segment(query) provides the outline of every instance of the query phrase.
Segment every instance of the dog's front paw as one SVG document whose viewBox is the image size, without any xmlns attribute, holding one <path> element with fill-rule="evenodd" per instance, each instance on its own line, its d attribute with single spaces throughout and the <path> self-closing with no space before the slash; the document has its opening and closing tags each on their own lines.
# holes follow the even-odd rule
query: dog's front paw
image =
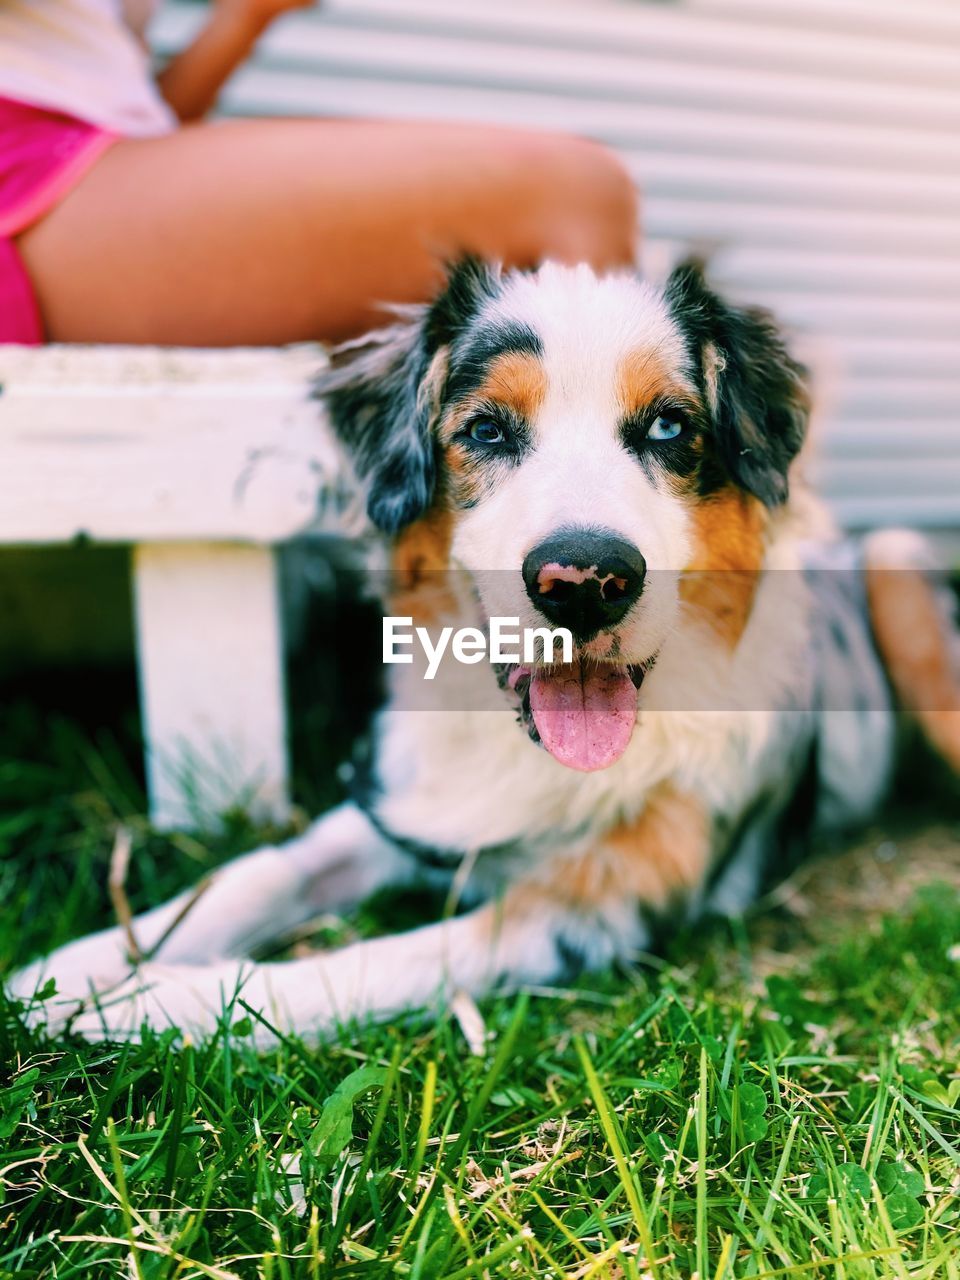
<svg viewBox="0 0 960 1280">
<path fill-rule="evenodd" d="M 45 1026 L 52 1031 L 60 1029 L 76 1011 L 96 993 L 123 980 L 132 970 L 122 929 L 114 928 L 71 943 L 13 973 L 4 982 L 7 993 L 25 1005 L 25 1018 L 29 1026 Z"/>
<path fill-rule="evenodd" d="M 127 1041 L 139 1039 L 145 1027 L 159 1032 L 174 1026 L 186 1036 L 198 1039 L 209 1037 L 224 1023 L 229 1024 L 245 1012 L 240 1004 L 246 979 L 243 962 L 226 962 L 214 965 L 172 965 L 145 963 L 139 966 L 128 979 L 86 1002 L 84 1008 L 69 1019 L 68 1030 L 90 1041 Z"/>
</svg>

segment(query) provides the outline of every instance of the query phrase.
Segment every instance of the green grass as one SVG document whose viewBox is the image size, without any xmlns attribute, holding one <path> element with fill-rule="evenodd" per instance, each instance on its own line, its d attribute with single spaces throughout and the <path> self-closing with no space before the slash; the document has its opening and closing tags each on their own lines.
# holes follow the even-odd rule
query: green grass
<svg viewBox="0 0 960 1280">
<path fill-rule="evenodd" d="M 0 1002 L 0 1277 L 263 1277 L 268 1280 L 320 1277 L 571 1277 L 729 1280 L 733 1277 L 960 1277 L 960 964 L 947 954 L 960 939 L 960 902 L 954 890 L 933 886 L 894 916 L 838 921 L 834 934 L 764 981 L 755 973 L 757 925 L 733 933 L 723 926 L 675 942 L 666 959 L 637 972 L 588 981 L 571 993 L 531 992 L 484 1001 L 489 1047 L 474 1057 L 451 1016 L 358 1030 L 320 1048 L 289 1040 L 270 1054 L 253 1053 L 240 1033 L 176 1051 L 166 1034 L 123 1048 L 48 1041 L 24 1030 L 13 1007 Z M 149 834 L 129 736 L 92 733 L 23 703 L 0 713 L 0 967 L 107 920 L 105 863 L 118 819 L 136 831 L 134 903 L 174 891 L 257 837 L 239 821 L 211 844 Z M 364 929 L 393 924 L 412 904 L 387 903 L 364 915 Z M 791 947 L 798 931 L 785 920 L 772 933 Z"/>
</svg>

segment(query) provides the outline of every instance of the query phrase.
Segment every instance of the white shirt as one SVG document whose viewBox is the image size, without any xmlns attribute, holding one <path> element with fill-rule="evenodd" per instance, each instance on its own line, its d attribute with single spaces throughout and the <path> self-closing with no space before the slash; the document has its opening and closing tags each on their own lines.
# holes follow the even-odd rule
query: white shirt
<svg viewBox="0 0 960 1280">
<path fill-rule="evenodd" d="M 152 136 L 167 132 L 176 126 L 176 117 L 161 96 L 151 74 L 149 56 L 142 36 L 159 0 L 0 0 L 0 95 L 64 112 L 127 136 Z"/>
</svg>

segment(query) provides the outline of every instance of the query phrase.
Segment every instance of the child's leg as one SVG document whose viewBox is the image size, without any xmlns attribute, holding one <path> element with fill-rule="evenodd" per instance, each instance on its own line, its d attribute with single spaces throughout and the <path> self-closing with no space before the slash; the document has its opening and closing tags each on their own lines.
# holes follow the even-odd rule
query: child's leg
<svg viewBox="0 0 960 1280">
<path fill-rule="evenodd" d="M 119 141 L 55 209 L 19 238 L 19 246 L 36 291 L 50 340 L 206 345 L 269 344 L 315 338 L 336 340 L 383 321 L 377 303 L 426 299 L 438 285 L 442 259 L 466 251 L 520 265 L 548 257 L 603 268 L 632 262 L 637 214 L 631 182 L 614 157 L 595 144 L 566 137 L 464 125 L 310 120 L 253 120 L 194 125 L 162 138 Z"/>
</svg>

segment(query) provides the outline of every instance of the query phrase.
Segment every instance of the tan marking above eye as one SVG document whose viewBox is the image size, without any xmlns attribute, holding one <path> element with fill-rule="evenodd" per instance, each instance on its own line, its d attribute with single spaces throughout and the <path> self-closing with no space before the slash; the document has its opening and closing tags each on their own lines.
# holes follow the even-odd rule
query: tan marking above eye
<svg viewBox="0 0 960 1280">
<path fill-rule="evenodd" d="M 675 399 L 685 402 L 691 401 L 692 390 L 685 382 L 681 372 L 656 351 L 639 350 L 628 353 L 619 363 L 616 374 L 616 395 L 625 417 L 632 415 L 654 402 Z"/>
<path fill-rule="evenodd" d="M 536 417 L 546 396 L 546 375 L 541 361 L 535 356 L 528 353 L 512 352 L 497 357 L 491 364 L 483 383 L 477 390 L 476 394 L 479 399 L 504 404 L 512 409 L 520 416 L 529 421 Z"/>
<path fill-rule="evenodd" d="M 444 423 L 441 429 L 441 439 L 448 441 L 471 415 L 491 404 L 503 405 L 525 421 L 532 422 L 537 416 L 545 398 L 547 387 L 546 374 L 541 362 L 536 356 L 522 352 L 506 352 L 491 361 L 483 381 Z"/>
</svg>

